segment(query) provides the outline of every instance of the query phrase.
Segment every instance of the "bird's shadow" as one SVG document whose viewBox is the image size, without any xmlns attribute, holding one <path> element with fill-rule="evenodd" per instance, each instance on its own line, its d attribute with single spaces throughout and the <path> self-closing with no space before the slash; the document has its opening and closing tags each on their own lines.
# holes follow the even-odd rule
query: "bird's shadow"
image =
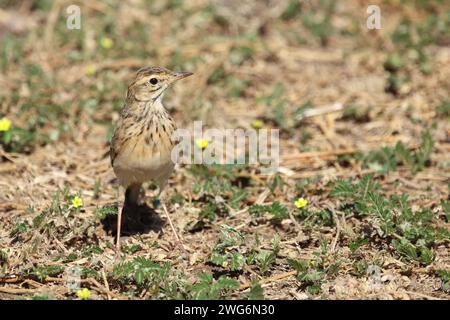
<svg viewBox="0 0 450 320">
<path fill-rule="evenodd" d="M 139 234 L 143 234 L 151 232 L 159 232 L 163 229 L 164 222 L 156 212 L 155 209 L 145 203 L 141 205 L 125 205 L 122 213 L 121 236 L 129 236 Z M 117 229 L 117 214 L 108 214 L 101 221 L 104 231 L 108 234 L 118 236 L 116 235 Z M 117 203 L 108 206 L 117 209 Z"/>
</svg>

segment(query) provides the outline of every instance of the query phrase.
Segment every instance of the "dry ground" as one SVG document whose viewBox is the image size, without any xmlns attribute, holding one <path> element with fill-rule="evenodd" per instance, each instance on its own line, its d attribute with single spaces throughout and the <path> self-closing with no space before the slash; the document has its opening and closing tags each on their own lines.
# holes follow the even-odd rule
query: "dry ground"
<svg viewBox="0 0 450 320">
<path fill-rule="evenodd" d="M 0 298 L 77 298 L 66 284 L 67 272 L 75 267 L 82 271 L 82 286 L 90 289 L 92 299 L 254 298 L 273 299 L 447 299 L 450 285 L 449 218 L 450 148 L 449 95 L 450 86 L 449 7 L 435 2 L 425 8 L 416 3 L 382 2 L 383 30 L 370 31 L 365 28 L 367 2 L 339 2 L 327 16 L 328 0 L 315 5 L 306 1 L 298 11 L 290 1 L 242 1 L 238 14 L 235 1 L 136 1 L 78 1 L 82 14 L 82 31 L 65 30 L 65 1 L 1 1 L 0 39 L 3 43 L 0 82 L 0 118 L 7 117 L 15 127 L 35 135 L 28 141 L 24 132 L 17 132 L 16 142 L 0 142 Z M 112 122 L 117 118 L 127 83 L 136 69 L 144 65 L 162 65 L 196 74 L 174 88 L 165 100 L 180 126 L 189 126 L 193 120 L 203 120 L 208 127 L 249 128 L 255 119 L 262 119 L 264 127 L 281 129 L 280 168 L 278 175 L 260 175 L 258 166 L 232 167 L 229 175 L 218 173 L 217 167 L 178 167 L 171 177 L 167 195 L 173 220 L 190 254 L 183 259 L 163 214 L 151 200 L 152 184 L 145 185 L 149 208 L 135 214 L 143 221 L 126 221 L 122 258 L 117 258 L 114 251 L 114 213 L 106 215 L 119 199 L 118 187 L 107 154 Z M 421 43 L 419 48 L 403 47 L 390 37 L 407 16 L 416 26 L 423 26 L 431 15 L 441 19 L 445 30 L 430 36 L 430 43 Z M 370 203 L 366 195 L 342 197 L 331 193 L 340 179 L 348 179 L 355 184 L 369 174 L 380 186 L 370 191 L 383 196 L 384 209 L 363 211 L 356 202 Z M 408 195 L 408 207 L 403 211 L 385 199 L 400 194 Z M 406 161 L 392 151 L 399 140 L 413 159 Z M 297 209 L 293 203 L 299 196 L 309 200 L 305 209 Z M 393 229 L 384 233 L 385 214 L 393 216 Z M 390 66 L 385 63 L 396 51 L 403 60 Z M 74 209 L 71 201 L 76 195 L 83 199 L 83 207 Z M 271 205 L 277 202 L 288 211 L 278 215 Z M 419 61 L 416 51 L 422 50 L 429 60 Z M 220 263 L 211 261 L 215 253 L 227 261 Z M 258 213 L 256 204 L 268 206 L 265 213 Z M 428 140 L 421 137 L 425 129 L 431 134 Z M 229 235 L 224 234 L 224 225 L 232 227 Z M 369 274 L 374 267 L 379 269 L 379 276 Z M 201 273 L 213 275 L 213 279 L 202 279 Z M 105 37 L 113 40 L 112 46 L 105 45 Z M 409 227 L 419 231 L 412 236 Z M 18 23 L 9 23 L 14 15 Z M 428 153 L 426 144 L 433 141 Z"/>
</svg>

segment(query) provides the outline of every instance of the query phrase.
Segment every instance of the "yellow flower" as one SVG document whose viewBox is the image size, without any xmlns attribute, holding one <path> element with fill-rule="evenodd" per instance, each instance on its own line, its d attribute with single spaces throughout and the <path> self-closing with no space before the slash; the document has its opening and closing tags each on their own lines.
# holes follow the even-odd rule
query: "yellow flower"
<svg viewBox="0 0 450 320">
<path fill-rule="evenodd" d="M 102 39 L 101 37 L 100 43 L 101 47 L 103 47 L 105 49 L 110 49 L 113 45 L 113 41 L 112 39 L 107 37 L 103 37 Z"/>
<path fill-rule="evenodd" d="M 298 198 L 295 202 L 295 206 L 299 209 L 301 209 L 307 206 L 308 202 L 306 199 L 302 198 Z"/>
<path fill-rule="evenodd" d="M 77 291 L 77 296 L 81 299 L 85 300 L 89 299 L 91 295 L 90 291 L 86 288 L 84 288 L 82 289 Z"/>
<path fill-rule="evenodd" d="M 205 139 L 201 138 L 197 140 L 196 143 L 199 148 L 203 150 L 204 149 L 208 146 L 209 142 Z"/>
<path fill-rule="evenodd" d="M 89 67 L 88 65 L 85 69 L 85 74 L 90 76 L 95 74 L 96 73 L 96 69 L 95 66 L 91 65 Z"/>
<path fill-rule="evenodd" d="M 11 126 L 11 122 L 8 118 L 4 117 L 0 119 L 0 132 L 3 131 L 5 132 L 9 130 Z"/>
<path fill-rule="evenodd" d="M 72 199 L 72 205 L 74 208 L 78 208 L 83 206 L 83 201 L 80 197 L 76 196 Z"/>
<path fill-rule="evenodd" d="M 263 127 L 264 123 L 262 120 L 257 120 L 259 119 L 255 120 L 251 123 L 251 126 L 255 129 L 261 129 Z"/>
</svg>

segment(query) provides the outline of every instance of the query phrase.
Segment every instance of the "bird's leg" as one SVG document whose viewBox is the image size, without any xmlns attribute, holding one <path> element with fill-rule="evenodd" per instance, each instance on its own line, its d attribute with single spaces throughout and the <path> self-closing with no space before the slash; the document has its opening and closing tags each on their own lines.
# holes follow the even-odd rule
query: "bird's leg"
<svg viewBox="0 0 450 320">
<path fill-rule="evenodd" d="M 119 256 L 120 254 L 120 237 L 121 233 L 122 217 L 123 212 L 126 205 L 126 201 L 123 198 L 124 193 L 121 191 L 123 191 L 121 186 L 119 185 L 117 191 L 118 207 L 117 205 L 118 210 L 117 217 L 116 238 L 116 252 Z"/>
<path fill-rule="evenodd" d="M 175 237 L 177 243 L 180 247 L 185 255 L 188 256 L 188 253 L 177 232 L 173 224 L 166 206 L 163 197 L 160 196 L 162 192 L 160 192 L 159 195 L 161 205 L 166 215 L 173 233 Z"/>
<path fill-rule="evenodd" d="M 124 205 L 119 202 L 118 209 L 117 227 L 116 240 L 116 249 L 119 253 L 120 251 L 120 242 L 121 226 L 122 214 L 124 206 Z"/>
</svg>

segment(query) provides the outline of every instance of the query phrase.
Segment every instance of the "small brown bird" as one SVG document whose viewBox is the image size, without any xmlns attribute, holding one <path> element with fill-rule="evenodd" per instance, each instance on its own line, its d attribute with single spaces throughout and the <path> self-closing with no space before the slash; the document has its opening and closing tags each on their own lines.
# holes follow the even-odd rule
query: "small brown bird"
<svg viewBox="0 0 450 320">
<path fill-rule="evenodd" d="M 116 248 L 120 250 L 120 239 L 122 212 L 124 206 L 137 205 L 142 184 L 153 178 L 159 185 L 159 196 L 164 189 L 175 165 L 171 159 L 171 153 L 176 142 L 172 135 L 176 127 L 174 122 L 162 103 L 164 93 L 173 83 L 193 74 L 189 72 L 174 72 L 162 67 L 151 66 L 142 68 L 138 71 L 134 79 L 129 86 L 125 103 L 115 128 L 110 147 L 110 156 L 113 169 L 121 184 L 125 189 L 125 203 L 119 206 L 117 225 L 117 233 Z M 176 238 L 178 243 L 181 244 L 163 200 L 161 200 L 161 204 Z"/>
</svg>

